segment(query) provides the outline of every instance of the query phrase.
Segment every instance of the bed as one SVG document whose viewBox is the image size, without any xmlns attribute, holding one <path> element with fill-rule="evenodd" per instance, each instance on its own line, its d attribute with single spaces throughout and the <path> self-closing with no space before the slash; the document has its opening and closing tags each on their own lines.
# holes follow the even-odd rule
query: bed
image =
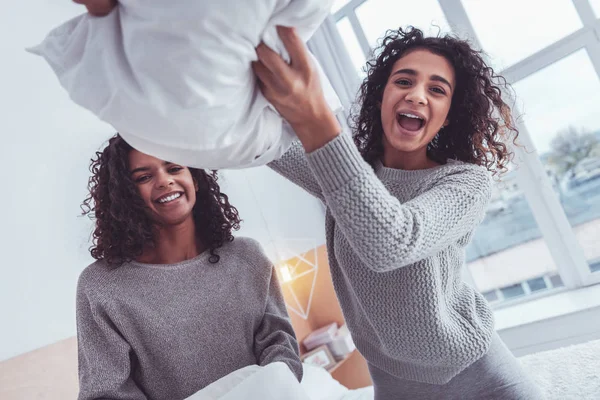
<svg viewBox="0 0 600 400">
<path fill-rule="evenodd" d="M 75 399 L 77 391 L 77 375 L 75 338 L 56 343 L 51 349 L 40 349 L 16 358 L 0 363 L 0 398 L 4 400 L 38 399 L 53 400 Z M 600 339 L 575 345 L 528 355 L 520 358 L 524 367 L 538 384 L 549 400 L 600 400 Z M 373 400 L 373 387 L 351 390 L 342 385 L 325 370 L 314 366 L 304 365 L 304 380 L 301 385 L 309 400 Z"/>
<path fill-rule="evenodd" d="M 371 386 L 364 388 L 356 389 L 352 390 L 345 387 L 332 377 L 329 372 L 322 368 L 313 366 L 304 363 L 304 375 L 301 385 L 304 389 L 310 400 L 373 400 L 374 396 L 373 387 Z"/>
<path fill-rule="evenodd" d="M 538 385 L 548 400 L 600 400 L 600 340 L 594 340 L 579 344 L 541 352 L 521 357 L 520 360 L 524 368 Z M 311 400 L 372 400 L 374 395 L 372 387 L 355 390 L 350 390 L 341 385 L 324 370 L 305 365 L 305 377 L 302 383 Z"/>
</svg>

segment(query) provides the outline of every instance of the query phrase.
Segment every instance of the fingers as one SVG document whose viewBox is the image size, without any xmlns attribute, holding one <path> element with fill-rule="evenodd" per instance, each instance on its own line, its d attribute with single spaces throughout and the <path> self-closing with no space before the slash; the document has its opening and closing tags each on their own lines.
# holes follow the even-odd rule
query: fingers
<svg viewBox="0 0 600 400">
<path fill-rule="evenodd" d="M 269 94 L 273 88 L 277 86 L 276 78 L 274 75 L 262 62 L 258 61 L 252 63 L 252 68 L 254 72 L 258 79 L 259 86 L 265 97 L 269 98 Z"/>
<path fill-rule="evenodd" d="M 275 52 L 263 43 L 261 43 L 256 49 L 256 51 L 259 61 L 274 74 L 277 76 L 285 77 L 289 72 L 290 66 L 282 59 L 280 55 Z"/>
<path fill-rule="evenodd" d="M 107 16 L 117 4 L 117 0 L 73 0 L 74 3 L 85 5 L 87 9 L 89 14 L 98 17 Z"/>
<path fill-rule="evenodd" d="M 301 71 L 308 71 L 311 67 L 311 62 L 305 46 L 302 40 L 297 34 L 294 28 L 281 26 L 277 26 L 278 33 L 284 45 L 290 56 L 291 64 L 293 67 Z"/>
</svg>

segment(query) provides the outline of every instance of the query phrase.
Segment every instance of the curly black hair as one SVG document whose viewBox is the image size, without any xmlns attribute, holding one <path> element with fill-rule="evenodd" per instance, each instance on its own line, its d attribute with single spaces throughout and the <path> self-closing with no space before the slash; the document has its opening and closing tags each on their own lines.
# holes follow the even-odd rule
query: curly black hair
<svg viewBox="0 0 600 400">
<path fill-rule="evenodd" d="M 89 194 L 81 206 L 83 213 L 96 221 L 93 233 L 93 244 L 90 250 L 92 257 L 98 260 L 105 260 L 109 265 L 117 266 L 130 261 L 141 255 L 145 247 L 154 241 L 156 226 L 147 212 L 147 208 L 129 172 L 128 163 L 129 153 L 133 148 L 117 133 L 109 141 L 107 147 L 92 158 L 90 168 L 91 175 L 88 185 Z M 216 263 L 221 259 L 215 251 L 226 242 L 234 239 L 231 231 L 240 229 L 240 219 L 236 208 L 231 205 L 227 195 L 221 192 L 218 184 L 216 171 L 207 172 L 200 169 L 188 168 L 199 187 L 196 197 L 196 202 L 192 211 L 198 237 L 210 250 L 209 262 Z"/>
<path fill-rule="evenodd" d="M 381 120 L 380 105 L 386 84 L 396 61 L 412 50 L 423 49 L 446 58 L 454 68 L 456 79 L 456 85 L 448 117 L 450 123 L 433 138 L 426 151 L 429 157 L 443 164 L 449 159 L 453 159 L 484 166 L 495 174 L 506 170 L 506 166 L 512 158 L 512 154 L 504 143 L 511 138 L 515 142 L 519 132 L 515 125 L 510 106 L 503 99 L 502 88 L 511 89 L 504 78 L 498 75 L 484 61 L 482 52 L 474 50 L 467 41 L 449 35 L 425 37 L 422 31 L 413 27 L 387 31 L 379 47 L 374 51 L 375 57 L 366 64 L 367 75 L 361 85 L 358 95 L 358 113 L 354 113 L 350 122 L 354 131 L 354 141 L 364 159 L 372 165 L 383 156 L 383 128 Z"/>
</svg>

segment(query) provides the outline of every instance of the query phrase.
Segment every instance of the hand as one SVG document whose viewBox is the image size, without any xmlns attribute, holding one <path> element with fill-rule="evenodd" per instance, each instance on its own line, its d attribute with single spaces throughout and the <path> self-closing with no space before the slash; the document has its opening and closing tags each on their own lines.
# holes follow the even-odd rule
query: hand
<svg viewBox="0 0 600 400">
<path fill-rule="evenodd" d="M 117 0 L 73 0 L 74 3 L 85 5 L 87 9 L 89 14 L 98 17 L 107 16 L 117 4 Z"/>
<path fill-rule="evenodd" d="M 264 96 L 288 122 L 294 130 L 307 152 L 311 152 L 321 147 L 340 134 L 341 128 L 335 116 L 331 111 L 324 97 L 317 72 L 314 68 L 309 55 L 302 41 L 296 34 L 294 29 L 280 26 L 277 30 L 280 37 L 290 56 L 290 64 L 286 63 L 279 55 L 262 43 L 256 49 L 258 60 L 252 64 L 253 69 L 258 78 L 258 84 Z"/>
</svg>

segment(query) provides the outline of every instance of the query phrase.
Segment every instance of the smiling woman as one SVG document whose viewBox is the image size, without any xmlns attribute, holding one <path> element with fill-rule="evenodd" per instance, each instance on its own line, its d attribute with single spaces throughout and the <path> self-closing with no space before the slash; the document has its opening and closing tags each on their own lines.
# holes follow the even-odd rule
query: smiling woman
<svg viewBox="0 0 600 400">
<path fill-rule="evenodd" d="M 290 65 L 259 45 L 256 71 L 265 95 L 297 133 L 299 143 L 269 166 L 325 202 L 327 246 L 334 287 L 356 347 L 367 360 L 374 385 L 375 399 L 470 398 L 539 399 L 541 394 L 494 331 L 493 313 L 484 298 L 463 280 L 464 250 L 483 216 L 491 194 L 491 173 L 502 171 L 511 155 L 504 142 L 516 136 L 512 115 L 500 92 L 503 82 L 468 43 L 453 36 L 425 37 L 420 29 L 389 31 L 368 67 L 359 98 L 353 136 L 343 133 L 334 116 L 324 111 L 322 95 L 303 47 L 291 29 L 279 30 L 291 58 Z"/>
<path fill-rule="evenodd" d="M 444 163 L 448 158 L 483 166 L 491 171 L 500 172 L 504 170 L 512 155 L 504 143 L 509 140 L 515 140 L 518 134 L 509 107 L 502 98 L 501 88 L 506 86 L 504 79 L 496 74 L 467 43 L 448 36 L 436 37 L 424 37 L 420 30 L 395 31 L 389 31 L 377 52 L 377 56 L 368 63 L 369 73 L 360 88 L 359 101 L 362 105 L 360 112 L 354 116 L 354 140 L 364 159 L 372 165 L 383 156 L 384 165 L 390 166 L 391 158 L 415 165 L 410 160 L 417 156 L 417 165 L 425 160 L 425 167 Z M 403 130 L 404 136 L 394 127 L 408 122 L 402 112 L 419 116 L 423 121 L 419 131 Z"/>
<path fill-rule="evenodd" d="M 171 163 L 137 151 L 116 134 L 92 162 L 89 185 L 90 195 L 83 203 L 84 213 L 95 217 L 94 244 L 90 252 L 97 261 L 82 272 L 77 287 L 77 324 L 79 362 L 80 400 L 101 398 L 172 399 L 183 400 L 227 374 L 250 365 L 266 365 L 281 360 L 299 380 L 303 374 L 297 344 L 272 265 L 257 242 L 244 238 L 234 238 L 232 232 L 240 227 L 238 213 L 216 182 L 216 174 Z"/>
<path fill-rule="evenodd" d="M 415 49 L 398 60 L 392 68 L 393 72 L 388 79 L 381 104 L 381 121 L 384 128 L 383 144 L 384 148 L 384 165 L 396 168 L 410 168 L 410 163 L 418 162 L 422 156 L 418 150 L 426 147 L 431 142 L 441 129 L 448 125 L 449 121 L 447 117 L 449 112 L 453 93 L 452 89 L 455 84 L 454 69 L 447 59 L 424 49 Z M 437 163 L 432 159 L 429 164 L 434 167 Z"/>
<path fill-rule="evenodd" d="M 103 152 L 99 152 L 91 167 L 92 173 L 89 184 L 90 194 L 83 204 L 84 213 L 95 217 L 94 245 L 91 251 L 93 258 L 106 260 L 112 265 L 140 258 L 147 261 L 181 261 L 181 259 L 171 260 L 152 260 L 162 253 L 174 256 L 172 251 L 165 252 L 160 250 L 173 228 L 190 230 L 194 227 L 198 239 L 189 244 L 190 248 L 200 246 L 195 250 L 201 252 L 204 248 L 209 249 L 212 263 L 218 261 L 217 249 L 233 239 L 232 230 L 239 229 L 240 220 L 236 208 L 230 204 L 227 195 L 220 191 L 216 173 L 208 173 L 204 170 L 189 168 L 163 161 L 133 149 L 117 134 Z M 163 195 L 183 194 L 174 204 L 164 203 Z M 186 255 L 174 255 L 180 258 Z"/>
</svg>

